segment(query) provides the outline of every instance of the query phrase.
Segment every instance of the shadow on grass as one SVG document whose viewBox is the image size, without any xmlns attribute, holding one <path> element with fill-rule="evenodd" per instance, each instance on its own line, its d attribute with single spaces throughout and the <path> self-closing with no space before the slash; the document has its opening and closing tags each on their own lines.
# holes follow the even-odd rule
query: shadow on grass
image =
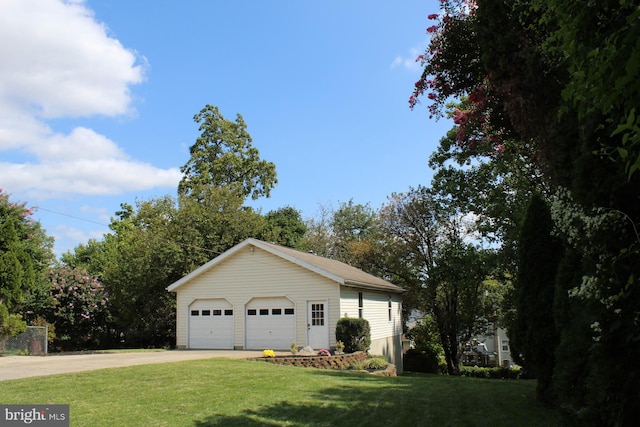
<svg viewBox="0 0 640 427">
<path fill-rule="evenodd" d="M 215 414 L 194 422 L 196 427 L 220 426 L 399 426 L 436 425 L 456 426 L 460 425 L 483 426 L 509 425 L 514 426 L 557 426 L 556 414 L 536 406 L 533 394 L 535 386 L 529 387 L 523 382 L 500 382 L 496 380 L 482 380 L 453 378 L 433 375 L 410 375 L 391 378 L 331 371 L 317 371 L 315 375 L 340 376 L 345 386 L 329 387 L 306 393 L 294 402 L 282 401 L 272 404 L 244 410 L 238 415 Z"/>
<path fill-rule="evenodd" d="M 245 409 L 241 415 L 230 416 L 224 415 L 213 415 L 203 420 L 198 420 L 194 423 L 197 427 L 220 426 L 280 426 L 284 425 L 303 426 L 381 425 L 390 426 L 407 424 L 397 421 L 397 410 L 394 406 L 392 401 L 381 402 L 381 396 L 390 393 L 398 394 L 403 386 L 395 383 L 388 378 L 369 376 L 365 374 L 354 374 L 350 375 L 340 372 L 317 370 L 314 375 L 338 376 L 348 384 L 344 387 L 324 388 L 308 394 L 294 403 L 283 401 L 254 409 Z M 376 421 L 372 423 L 371 414 L 375 414 Z"/>
</svg>

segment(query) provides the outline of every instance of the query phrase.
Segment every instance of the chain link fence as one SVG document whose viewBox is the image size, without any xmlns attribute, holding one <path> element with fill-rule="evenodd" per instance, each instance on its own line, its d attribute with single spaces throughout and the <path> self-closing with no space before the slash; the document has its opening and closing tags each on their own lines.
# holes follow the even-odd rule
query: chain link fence
<svg viewBox="0 0 640 427">
<path fill-rule="evenodd" d="M 0 337 L 0 353 L 10 354 L 41 356 L 47 355 L 48 351 L 48 330 L 47 326 L 28 326 L 26 331 L 14 337 Z"/>
</svg>

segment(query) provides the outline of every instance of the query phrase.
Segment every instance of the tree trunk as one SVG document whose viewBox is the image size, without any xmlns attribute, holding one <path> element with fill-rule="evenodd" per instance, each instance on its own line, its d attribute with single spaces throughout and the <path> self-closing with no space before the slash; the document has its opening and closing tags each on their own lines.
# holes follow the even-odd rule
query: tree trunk
<svg viewBox="0 0 640 427">
<path fill-rule="evenodd" d="M 441 339 L 445 356 L 447 366 L 447 370 L 449 375 L 456 375 L 456 376 L 460 374 L 460 360 L 458 348 L 458 341 L 455 334 L 450 334 L 446 335 L 441 335 Z"/>
</svg>

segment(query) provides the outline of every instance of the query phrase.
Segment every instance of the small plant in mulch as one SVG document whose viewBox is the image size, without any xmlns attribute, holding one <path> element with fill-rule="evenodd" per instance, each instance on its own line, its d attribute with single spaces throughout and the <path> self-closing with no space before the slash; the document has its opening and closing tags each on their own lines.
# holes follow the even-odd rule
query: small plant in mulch
<svg viewBox="0 0 640 427">
<path fill-rule="evenodd" d="M 364 360 L 365 361 L 351 363 L 350 370 L 364 370 L 372 372 L 374 371 L 383 370 L 388 367 L 389 363 L 383 356 L 371 356 Z"/>
</svg>

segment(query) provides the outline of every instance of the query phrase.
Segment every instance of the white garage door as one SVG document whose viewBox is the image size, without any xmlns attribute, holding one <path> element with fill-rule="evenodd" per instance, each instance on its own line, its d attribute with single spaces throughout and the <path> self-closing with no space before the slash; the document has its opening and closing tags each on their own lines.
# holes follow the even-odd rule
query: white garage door
<svg viewBox="0 0 640 427">
<path fill-rule="evenodd" d="M 232 305 L 228 301 L 221 299 L 205 299 L 194 301 L 189 308 L 189 348 L 196 349 L 233 349 L 233 338 L 234 314 Z"/>
<path fill-rule="evenodd" d="M 245 308 L 246 344 L 246 349 L 268 349 L 285 350 L 290 349 L 291 343 L 295 341 L 295 308 L 293 302 L 284 297 L 273 297 L 269 298 L 255 298 L 249 302 Z"/>
</svg>

